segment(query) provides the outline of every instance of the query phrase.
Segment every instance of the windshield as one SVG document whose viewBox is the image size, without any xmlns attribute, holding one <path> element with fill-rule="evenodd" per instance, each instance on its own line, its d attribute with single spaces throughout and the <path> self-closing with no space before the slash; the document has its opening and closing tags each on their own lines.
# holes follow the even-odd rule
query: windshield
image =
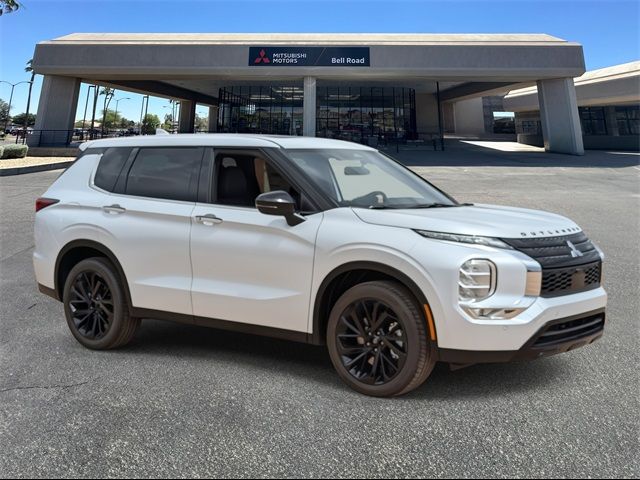
<svg viewBox="0 0 640 480">
<path fill-rule="evenodd" d="M 368 208 L 425 208 L 454 206 L 458 205 L 455 201 L 420 177 L 378 152 L 365 150 L 339 149 L 315 149 L 311 150 L 285 150 L 289 157 L 332 199 L 340 206 Z"/>
</svg>

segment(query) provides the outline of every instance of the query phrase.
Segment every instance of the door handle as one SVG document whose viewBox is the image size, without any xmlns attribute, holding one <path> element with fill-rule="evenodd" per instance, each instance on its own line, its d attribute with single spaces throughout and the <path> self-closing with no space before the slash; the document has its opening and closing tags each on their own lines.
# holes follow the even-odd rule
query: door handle
<svg viewBox="0 0 640 480">
<path fill-rule="evenodd" d="M 222 223 L 223 221 L 222 219 L 213 214 L 207 214 L 205 215 L 199 215 L 195 217 L 195 218 L 197 222 L 207 226 L 211 226 Z"/>
<path fill-rule="evenodd" d="M 117 204 L 113 204 L 113 205 L 104 206 L 102 207 L 105 212 L 112 214 L 121 214 L 125 212 L 126 212 L 126 208 L 122 207 L 121 206 Z"/>
</svg>

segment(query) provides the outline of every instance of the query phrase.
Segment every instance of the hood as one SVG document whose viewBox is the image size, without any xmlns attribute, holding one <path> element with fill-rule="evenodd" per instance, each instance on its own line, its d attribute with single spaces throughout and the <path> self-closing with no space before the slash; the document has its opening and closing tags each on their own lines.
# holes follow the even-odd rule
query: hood
<svg viewBox="0 0 640 480">
<path fill-rule="evenodd" d="M 509 238 L 548 237 L 565 235 L 581 231 L 577 224 L 566 218 L 555 214 L 534 210 L 493 205 L 475 204 L 477 205 L 445 208 L 382 210 L 354 208 L 354 212 L 362 221 L 372 224 L 440 232 L 502 238 Z"/>
</svg>

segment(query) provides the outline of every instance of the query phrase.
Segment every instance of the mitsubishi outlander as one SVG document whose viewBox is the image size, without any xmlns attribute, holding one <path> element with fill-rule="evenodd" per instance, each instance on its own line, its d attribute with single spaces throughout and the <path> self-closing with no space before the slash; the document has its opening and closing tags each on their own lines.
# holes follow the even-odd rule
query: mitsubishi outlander
<svg viewBox="0 0 640 480">
<path fill-rule="evenodd" d="M 603 336 L 607 296 L 602 286 L 602 252 L 573 221 L 558 215 L 520 208 L 461 203 L 381 152 L 359 144 L 316 138 L 218 134 L 206 135 L 160 135 L 100 140 L 82 144 L 79 157 L 36 202 L 34 267 L 40 290 L 63 303 L 67 323 L 76 340 L 89 349 L 111 349 L 124 346 L 133 338 L 143 318 L 154 318 L 325 345 L 340 378 L 358 392 L 375 396 L 400 396 L 423 384 L 438 361 L 457 367 L 478 363 L 532 359 L 576 349 Z"/>
</svg>

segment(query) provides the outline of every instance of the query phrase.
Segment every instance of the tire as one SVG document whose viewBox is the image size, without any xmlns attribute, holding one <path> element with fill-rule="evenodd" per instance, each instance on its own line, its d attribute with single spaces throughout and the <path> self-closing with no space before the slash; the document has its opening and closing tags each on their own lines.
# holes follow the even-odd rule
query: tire
<svg viewBox="0 0 640 480">
<path fill-rule="evenodd" d="M 330 314 L 327 330 L 327 344 L 331 360 L 341 379 L 353 389 L 363 394 L 379 397 L 389 397 L 403 395 L 420 386 L 427 378 L 435 366 L 428 341 L 426 321 L 413 295 L 404 287 L 398 283 L 390 281 L 374 281 L 356 285 L 343 294 L 334 305 Z M 376 322 L 380 322 L 377 331 L 371 331 Z"/>
<path fill-rule="evenodd" d="M 100 257 L 93 257 L 81 261 L 72 268 L 65 281 L 63 294 L 64 312 L 71 332 L 78 342 L 89 349 L 98 350 L 114 349 L 125 345 L 131 341 L 139 327 L 141 322 L 139 318 L 131 317 L 129 313 L 129 304 L 122 285 L 122 280 L 111 263 L 107 259 Z"/>
</svg>

